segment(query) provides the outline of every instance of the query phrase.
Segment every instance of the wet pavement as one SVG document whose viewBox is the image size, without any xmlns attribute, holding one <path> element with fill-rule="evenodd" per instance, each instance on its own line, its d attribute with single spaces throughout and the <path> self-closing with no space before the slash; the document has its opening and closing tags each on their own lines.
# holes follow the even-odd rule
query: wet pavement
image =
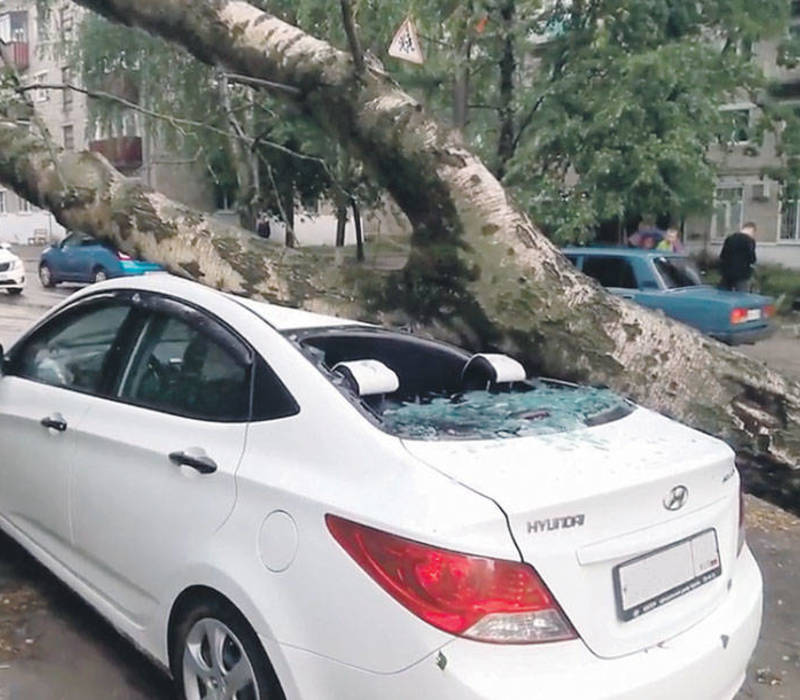
<svg viewBox="0 0 800 700">
<path fill-rule="evenodd" d="M 91 609 L 9 539 L 0 534 L 0 700 L 167 700 L 172 697 L 169 682 L 165 675 Z M 759 645 L 748 670 L 746 684 L 734 700 L 800 700 L 800 587 L 797 583 L 800 566 L 800 520 L 754 498 L 748 497 L 748 539 L 764 574 L 766 595 L 764 623 Z M 29 276 L 28 288 L 21 297 L 12 298 L 0 293 L 0 342 L 6 347 L 48 309 L 76 288 L 43 290 L 36 277 L 37 250 L 22 249 Z M 800 378 L 800 325 L 789 326 L 773 338 L 743 351 Z"/>
<path fill-rule="evenodd" d="M 94 611 L 7 537 L 0 535 L 0 700 L 168 700 L 172 697 L 168 677 L 117 633 Z"/>
</svg>

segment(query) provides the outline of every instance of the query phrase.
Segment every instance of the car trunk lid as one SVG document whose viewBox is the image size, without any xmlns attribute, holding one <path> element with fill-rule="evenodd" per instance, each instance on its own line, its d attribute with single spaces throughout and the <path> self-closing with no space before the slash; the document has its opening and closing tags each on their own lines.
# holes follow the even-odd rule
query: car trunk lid
<svg viewBox="0 0 800 700">
<path fill-rule="evenodd" d="M 405 447 L 416 457 L 468 487 L 496 501 L 508 517 L 510 529 L 524 561 L 532 565 L 547 584 L 584 641 L 600 657 L 615 657 L 656 645 L 686 630 L 711 612 L 724 598 L 735 562 L 738 524 L 738 481 L 730 449 L 722 443 L 644 409 L 638 409 L 626 417 L 597 426 L 553 434 L 493 440 L 404 440 Z M 720 576 L 707 566 L 704 572 L 711 580 L 674 596 L 655 609 L 631 613 L 632 606 L 643 602 L 642 593 L 664 593 L 683 584 L 679 567 L 691 566 L 691 557 L 712 559 L 714 543 L 718 548 Z M 672 501 L 677 491 L 686 495 L 678 508 Z M 618 568 L 637 559 L 645 564 L 622 569 Z M 657 558 L 639 559 L 664 548 Z"/>
</svg>

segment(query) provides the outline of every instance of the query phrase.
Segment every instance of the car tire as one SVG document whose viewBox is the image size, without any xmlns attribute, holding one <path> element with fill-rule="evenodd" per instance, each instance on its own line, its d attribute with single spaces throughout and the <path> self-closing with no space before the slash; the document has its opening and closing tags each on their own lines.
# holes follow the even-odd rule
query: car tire
<svg viewBox="0 0 800 700">
<path fill-rule="evenodd" d="M 93 272 L 92 283 L 98 283 L 103 282 L 109 279 L 109 275 L 104 268 L 96 268 Z"/>
<path fill-rule="evenodd" d="M 10 296 L 17 296 L 22 294 L 23 290 L 22 288 L 11 288 L 7 289 L 7 291 Z"/>
<path fill-rule="evenodd" d="M 39 268 L 39 278 L 41 283 L 43 287 L 48 288 L 54 287 L 56 283 L 53 277 L 52 271 L 50 267 L 46 263 L 42 263 Z"/>
<path fill-rule="evenodd" d="M 171 638 L 170 667 L 176 690 L 176 697 L 182 700 L 199 700 L 206 697 L 233 697 L 239 700 L 286 700 L 281 687 L 257 635 L 241 613 L 227 601 L 217 598 L 208 598 L 189 607 L 177 622 Z M 214 653 L 210 640 L 213 636 L 218 642 L 220 647 Z M 229 688 L 228 683 L 237 682 L 237 688 Z"/>
</svg>

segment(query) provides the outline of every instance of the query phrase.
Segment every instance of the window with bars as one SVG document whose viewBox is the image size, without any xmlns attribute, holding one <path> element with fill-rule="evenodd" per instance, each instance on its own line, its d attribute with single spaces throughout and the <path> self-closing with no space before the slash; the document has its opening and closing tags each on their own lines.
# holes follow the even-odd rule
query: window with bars
<svg viewBox="0 0 800 700">
<path fill-rule="evenodd" d="M 715 190 L 714 211 L 712 225 L 712 236 L 716 239 L 723 239 L 729 234 L 740 230 L 744 219 L 744 208 L 743 187 L 726 187 Z"/>
<path fill-rule="evenodd" d="M 780 228 L 779 237 L 780 240 L 800 240 L 800 204 L 797 199 L 791 199 L 782 201 L 781 208 Z"/>
</svg>

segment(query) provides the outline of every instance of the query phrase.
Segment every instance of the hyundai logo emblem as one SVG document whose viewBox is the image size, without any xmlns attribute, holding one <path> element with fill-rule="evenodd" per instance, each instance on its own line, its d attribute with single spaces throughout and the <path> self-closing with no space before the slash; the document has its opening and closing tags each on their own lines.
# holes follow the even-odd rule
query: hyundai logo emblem
<svg viewBox="0 0 800 700">
<path fill-rule="evenodd" d="M 671 489 L 671 491 L 667 494 L 663 500 L 663 504 L 666 509 L 670 511 L 676 511 L 682 508 L 688 500 L 689 492 L 687 486 L 680 485 Z"/>
</svg>

